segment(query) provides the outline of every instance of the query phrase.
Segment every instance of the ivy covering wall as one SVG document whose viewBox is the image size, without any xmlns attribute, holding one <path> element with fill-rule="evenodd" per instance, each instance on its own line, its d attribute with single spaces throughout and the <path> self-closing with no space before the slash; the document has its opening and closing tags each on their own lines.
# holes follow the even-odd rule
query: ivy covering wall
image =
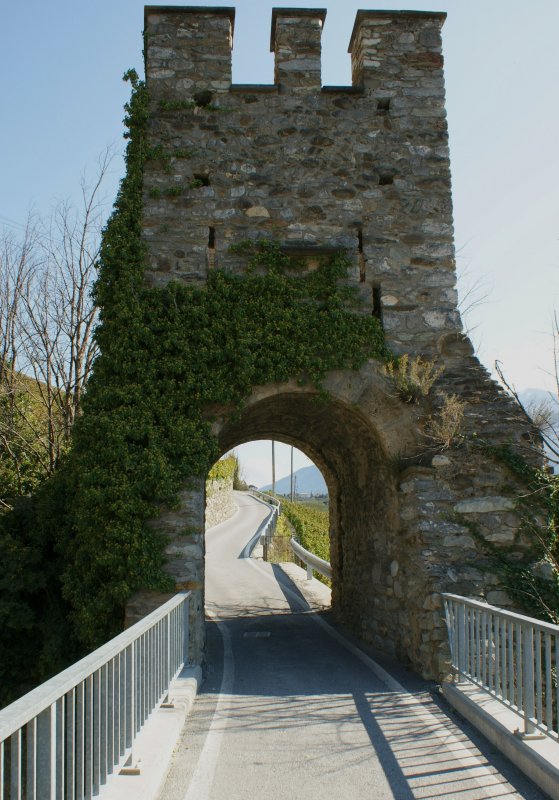
<svg viewBox="0 0 559 800">
<path fill-rule="evenodd" d="M 22 582 L 11 587 L 10 607 L 24 609 L 11 628 L 12 642 L 33 638 L 37 668 L 32 678 L 38 681 L 80 653 L 97 646 L 120 630 L 126 601 L 137 589 L 169 590 L 173 588 L 164 568 L 165 539 L 145 523 L 166 506 L 173 505 L 178 491 L 193 477 L 205 477 L 218 455 L 217 441 L 211 431 L 212 412 L 233 413 L 256 385 L 295 379 L 319 385 L 328 370 L 360 367 L 367 358 L 389 358 L 379 320 L 356 312 L 357 299 L 343 282 L 350 262 L 343 253 L 321 259 L 318 268 L 308 274 L 273 241 L 240 242 L 235 249 L 246 257 L 247 268 L 244 276 L 212 270 L 204 287 L 172 283 L 163 288 L 149 288 L 144 283 L 145 247 L 142 237 L 142 189 L 144 165 L 153 154 L 147 145 L 148 97 L 144 84 L 132 70 L 124 77 L 132 83 L 132 97 L 126 108 L 127 145 L 126 170 L 103 240 L 99 279 L 94 293 L 101 310 L 97 339 L 101 350 L 83 402 L 83 414 L 75 426 L 73 447 L 56 477 L 43 486 L 37 496 L 0 521 L 0 547 L 11 549 L 7 557 L 21 562 Z M 15 659 L 8 684 L 24 665 Z M 29 649 L 20 659 L 29 671 Z"/>
</svg>

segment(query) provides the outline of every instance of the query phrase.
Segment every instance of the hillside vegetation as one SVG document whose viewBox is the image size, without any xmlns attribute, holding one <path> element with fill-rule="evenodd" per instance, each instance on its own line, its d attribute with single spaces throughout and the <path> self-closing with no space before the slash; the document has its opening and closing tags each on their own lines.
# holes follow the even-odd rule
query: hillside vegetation
<svg viewBox="0 0 559 800">
<path fill-rule="evenodd" d="M 329 562 L 330 558 L 329 515 L 328 510 L 312 504 L 284 500 L 281 507 L 282 513 L 292 525 L 296 536 L 302 547 Z M 315 575 L 322 581 L 329 584 L 329 581 L 321 576 Z"/>
</svg>

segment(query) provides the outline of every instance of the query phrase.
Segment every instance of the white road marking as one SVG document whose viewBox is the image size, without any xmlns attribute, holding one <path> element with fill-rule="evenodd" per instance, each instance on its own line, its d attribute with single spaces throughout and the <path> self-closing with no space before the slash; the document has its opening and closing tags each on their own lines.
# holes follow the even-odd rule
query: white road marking
<svg viewBox="0 0 559 800">
<path fill-rule="evenodd" d="M 213 783 L 220 752 L 223 737 L 227 723 L 223 710 L 225 698 L 232 694 L 234 678 L 234 660 L 230 634 L 224 622 L 219 621 L 213 613 L 208 611 L 207 615 L 215 621 L 223 640 L 224 653 L 222 681 L 211 724 L 187 791 L 182 800 L 208 800 Z"/>
</svg>

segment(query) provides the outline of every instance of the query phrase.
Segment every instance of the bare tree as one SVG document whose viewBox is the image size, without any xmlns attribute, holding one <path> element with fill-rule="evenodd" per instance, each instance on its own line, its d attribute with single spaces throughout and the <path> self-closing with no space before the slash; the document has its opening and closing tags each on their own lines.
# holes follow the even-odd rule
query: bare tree
<svg viewBox="0 0 559 800">
<path fill-rule="evenodd" d="M 24 307 L 29 285 L 35 271 L 38 267 L 37 232 L 34 219 L 30 216 L 20 238 L 8 232 L 0 238 L 0 463 L 5 494 L 23 494 L 29 487 L 34 465 L 47 466 L 42 460 L 42 451 L 40 431 L 24 423 L 28 415 L 29 403 L 26 394 L 28 389 L 21 372 L 25 361 L 23 345 L 24 335 Z M 4 498 L 0 496 L 0 506 L 7 506 Z"/>
<path fill-rule="evenodd" d="M 508 381 L 503 372 L 501 362 L 495 361 L 495 369 L 501 382 L 518 404 L 531 419 L 538 431 L 544 444 L 548 461 L 554 466 L 559 465 L 559 368 L 557 362 L 559 354 L 559 332 L 557 315 L 555 315 L 553 332 L 554 346 L 556 386 L 555 392 L 549 392 L 547 398 L 540 398 L 530 401 L 523 401 L 515 387 Z"/>
<path fill-rule="evenodd" d="M 105 206 L 101 197 L 102 184 L 112 159 L 112 154 L 108 149 L 100 160 L 96 179 L 91 186 L 82 180 L 79 208 L 62 201 L 56 206 L 48 222 L 29 223 L 20 242 L 11 233 L 0 237 L 0 378 L 4 405 L 11 403 L 10 415 L 4 410 L 0 423 L 0 454 L 5 460 L 11 451 L 14 469 L 21 472 L 23 459 L 31 459 L 39 465 L 42 476 L 51 474 L 70 442 L 72 428 L 77 416 L 96 353 L 94 331 L 97 314 L 90 291 L 96 278 L 102 227 L 105 220 Z M 25 493 L 26 484 L 22 479 L 18 484 L 18 494 Z"/>
<path fill-rule="evenodd" d="M 37 248 L 37 234 L 33 219 L 29 217 L 22 236 L 19 240 L 10 232 L 0 238 L 0 380 L 3 385 L 13 380 L 14 372 L 18 367 L 21 354 L 22 332 L 21 328 L 22 320 L 21 310 L 30 278 L 36 268 Z"/>
<path fill-rule="evenodd" d="M 470 338 L 477 353 L 481 343 L 473 341 L 473 336 L 479 325 L 472 325 L 472 318 L 478 308 L 489 303 L 493 288 L 486 278 L 475 276 L 469 264 L 465 264 L 458 259 L 456 277 L 456 287 L 458 294 L 458 308 L 464 327 L 464 334 Z M 462 247 L 457 252 L 457 259 L 459 258 Z"/>
</svg>

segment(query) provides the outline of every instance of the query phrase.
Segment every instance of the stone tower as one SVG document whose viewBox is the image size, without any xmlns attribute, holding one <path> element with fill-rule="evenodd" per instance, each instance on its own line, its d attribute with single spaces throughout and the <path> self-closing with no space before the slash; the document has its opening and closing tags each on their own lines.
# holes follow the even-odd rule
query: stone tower
<svg viewBox="0 0 559 800">
<path fill-rule="evenodd" d="M 495 575 L 482 568 L 485 556 L 457 513 L 477 524 L 480 531 L 494 543 L 512 543 L 519 523 L 503 486 L 511 481 L 504 469 L 467 441 L 472 433 L 494 442 L 522 443 L 531 435 L 528 421 L 488 377 L 462 333 L 456 298 L 450 171 L 441 44 L 442 12 L 358 11 L 350 43 L 352 86 L 321 86 L 321 36 L 326 10 L 277 8 L 272 13 L 271 48 L 276 55 L 273 85 L 237 85 L 230 82 L 234 8 L 146 7 L 147 84 L 150 101 L 150 145 L 166 156 L 147 163 L 144 182 L 144 235 L 149 253 L 145 279 L 155 288 L 172 281 L 204 284 L 211 269 L 243 272 L 243 262 L 229 251 L 231 245 L 248 238 L 274 238 L 288 251 L 307 258 L 310 270 L 316 255 L 344 250 L 353 258 L 348 282 L 359 290 L 364 302 L 362 312 L 380 317 L 392 352 L 436 360 L 444 370 L 433 391 L 430 409 L 434 414 L 448 395 L 457 394 L 466 405 L 460 446 L 434 455 L 425 437 L 425 410 L 401 402 L 379 364 L 371 361 L 359 371 L 333 372 L 325 380 L 330 402 L 317 405 L 314 390 L 294 383 L 255 386 L 237 419 L 224 415 L 214 424 L 222 451 L 252 439 L 273 438 L 299 446 L 320 466 L 330 490 L 334 611 L 361 636 L 431 677 L 442 673 L 446 655 L 439 592 L 448 591 L 506 602 Z M 180 511 L 163 515 L 158 524 L 170 534 L 169 569 L 179 584 L 195 588 L 193 628 L 198 647 L 202 647 L 204 493 L 201 480 L 182 494 Z"/>
</svg>

